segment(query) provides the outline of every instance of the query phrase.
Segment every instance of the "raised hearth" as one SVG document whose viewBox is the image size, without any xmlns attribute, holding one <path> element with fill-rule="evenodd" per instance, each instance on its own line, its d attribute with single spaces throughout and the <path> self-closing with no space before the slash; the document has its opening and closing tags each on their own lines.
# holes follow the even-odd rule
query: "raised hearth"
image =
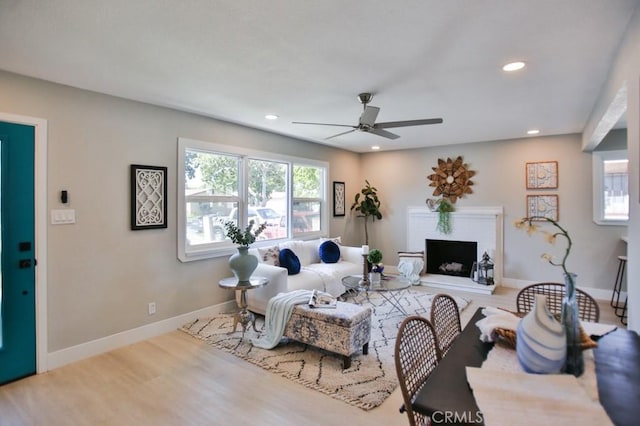
<svg viewBox="0 0 640 426">
<path fill-rule="evenodd" d="M 464 207 L 456 206 L 456 211 L 451 214 L 452 233 L 448 234 L 442 234 L 436 230 L 438 214 L 425 207 L 408 207 L 407 224 L 407 251 L 420 251 L 425 249 L 425 240 L 473 241 L 477 243 L 477 263 L 481 260 L 482 254 L 486 251 L 494 262 L 494 285 L 488 286 L 476 283 L 471 278 L 436 274 L 426 274 L 421 277 L 422 283 L 433 287 L 455 289 L 487 294 L 491 294 L 500 283 L 503 275 L 503 210 L 502 206 L 492 207 Z"/>
</svg>

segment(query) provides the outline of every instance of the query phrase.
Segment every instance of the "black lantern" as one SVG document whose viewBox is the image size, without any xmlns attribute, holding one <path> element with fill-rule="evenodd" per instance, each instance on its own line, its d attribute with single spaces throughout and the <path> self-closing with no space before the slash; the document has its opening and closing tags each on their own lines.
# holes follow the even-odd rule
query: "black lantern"
<svg viewBox="0 0 640 426">
<path fill-rule="evenodd" d="M 494 263 L 490 258 L 487 252 L 483 253 L 481 261 L 477 264 L 477 283 L 485 285 L 494 285 Z"/>
</svg>

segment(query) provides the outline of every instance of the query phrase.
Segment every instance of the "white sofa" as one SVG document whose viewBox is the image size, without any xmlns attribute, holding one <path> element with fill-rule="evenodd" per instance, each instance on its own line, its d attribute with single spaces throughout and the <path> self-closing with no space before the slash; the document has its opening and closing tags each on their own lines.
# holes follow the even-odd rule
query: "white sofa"
<svg viewBox="0 0 640 426">
<path fill-rule="evenodd" d="M 269 278 L 269 282 L 266 286 L 247 291 L 247 304 L 250 311 L 264 315 L 269 299 L 282 292 L 303 289 L 311 290 L 316 289 L 329 293 L 336 297 L 344 293 L 345 289 L 341 282 L 341 278 L 348 275 L 361 274 L 363 269 L 362 247 L 342 246 L 339 238 L 322 238 L 308 241 L 287 241 L 276 246 L 261 248 L 251 248 L 249 252 L 257 256 L 259 260 L 259 264 L 253 275 Z M 294 252 L 300 261 L 301 268 L 299 274 L 289 275 L 287 269 L 273 264 L 279 250 L 287 247 Z M 319 247 L 325 240 L 331 240 L 337 243 L 340 249 L 340 260 L 336 263 L 323 263 L 320 258 Z"/>
</svg>

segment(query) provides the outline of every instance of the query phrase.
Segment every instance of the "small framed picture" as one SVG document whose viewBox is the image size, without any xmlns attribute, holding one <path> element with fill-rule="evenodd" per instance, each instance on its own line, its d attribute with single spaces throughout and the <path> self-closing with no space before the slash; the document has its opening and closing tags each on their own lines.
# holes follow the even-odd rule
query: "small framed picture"
<svg viewBox="0 0 640 426">
<path fill-rule="evenodd" d="M 167 228 L 167 167 L 136 165 L 130 165 L 131 217 L 131 230 L 137 230 L 163 228 Z"/>
<path fill-rule="evenodd" d="M 534 162 L 526 163 L 526 189 L 553 189 L 558 188 L 558 161 L 549 161 L 547 162 Z"/>
<path fill-rule="evenodd" d="M 343 182 L 333 181 L 333 216 L 345 216 L 345 183 Z"/>
<path fill-rule="evenodd" d="M 527 217 L 541 217 L 548 218 L 555 221 L 559 221 L 559 204 L 558 195 L 527 195 Z"/>
</svg>

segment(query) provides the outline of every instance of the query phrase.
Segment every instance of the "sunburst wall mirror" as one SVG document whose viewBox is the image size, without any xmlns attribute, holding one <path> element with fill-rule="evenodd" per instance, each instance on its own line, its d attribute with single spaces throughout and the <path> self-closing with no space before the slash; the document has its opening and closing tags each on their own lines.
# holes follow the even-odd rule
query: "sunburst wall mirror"
<svg viewBox="0 0 640 426">
<path fill-rule="evenodd" d="M 477 173 L 469 169 L 468 164 L 464 163 L 462 157 L 460 155 L 454 160 L 447 158 L 447 160 L 439 159 L 437 167 L 432 167 L 433 173 L 427 177 L 431 180 L 430 187 L 435 187 L 433 195 L 445 198 L 452 203 L 456 202 L 458 198 L 461 198 L 468 194 L 474 193 L 471 187 L 473 183 L 470 179 Z"/>
</svg>

